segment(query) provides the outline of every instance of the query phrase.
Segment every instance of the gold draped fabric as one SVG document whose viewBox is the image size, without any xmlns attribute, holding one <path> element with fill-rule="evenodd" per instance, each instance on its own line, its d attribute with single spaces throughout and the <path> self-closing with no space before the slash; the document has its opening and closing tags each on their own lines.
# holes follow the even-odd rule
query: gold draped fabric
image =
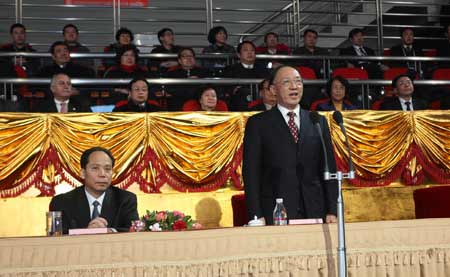
<svg viewBox="0 0 450 277">
<path fill-rule="evenodd" d="M 93 146 L 101 146 L 111 149 L 116 159 L 114 182 L 119 187 L 125 188 L 137 182 L 143 192 L 158 192 L 162 185 L 166 184 L 180 191 L 211 191 L 221 187 L 229 179 L 237 188 L 241 188 L 241 175 L 242 143 L 246 119 L 253 113 L 160 113 L 138 114 L 129 113 L 43 114 L 25 114 L 1 113 L 0 118 L 0 197 L 16 197 L 33 186 L 39 189 L 42 195 L 54 195 L 54 185 L 64 181 L 74 186 L 79 185 L 79 159 L 83 151 Z M 359 186 L 376 186 L 387 185 L 400 177 L 408 185 L 421 184 L 427 176 L 437 183 L 450 183 L 450 114 L 445 111 L 401 112 L 353 111 L 344 113 L 344 120 L 350 140 L 357 177 L 351 184 Z M 347 154 L 342 133 L 332 119 L 331 114 L 325 114 L 329 121 L 338 167 L 344 171 L 347 166 Z"/>
<path fill-rule="evenodd" d="M 10 238 L 0 238 L 0 277 L 25 276 L 163 276 L 169 277 L 182 276 L 190 277 L 209 276 L 284 276 L 313 277 L 337 276 L 338 262 L 336 250 L 338 245 L 337 224 L 321 224 L 317 225 L 249 227 L 201 230 L 195 231 L 112 234 L 81 236 Z M 450 273 L 450 219 L 426 219 L 359 223 L 346 224 L 347 260 L 348 276 L 445 277 Z"/>
</svg>

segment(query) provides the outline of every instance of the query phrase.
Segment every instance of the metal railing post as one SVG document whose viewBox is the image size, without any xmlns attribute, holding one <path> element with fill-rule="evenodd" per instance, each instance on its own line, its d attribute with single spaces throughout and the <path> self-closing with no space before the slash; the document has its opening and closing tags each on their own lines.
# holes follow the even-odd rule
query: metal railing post
<svg viewBox="0 0 450 277">
<path fill-rule="evenodd" d="M 206 6 L 205 4 L 206 10 L 206 31 L 207 35 L 209 31 L 212 27 L 213 29 L 213 10 L 212 6 L 213 6 L 212 0 L 206 0 Z"/>
<path fill-rule="evenodd" d="M 113 8 L 112 6 L 113 10 L 113 31 L 112 35 L 113 37 L 112 41 L 115 41 L 115 34 L 117 30 L 117 13 L 116 8 L 117 4 L 117 0 L 113 0 Z"/>
<path fill-rule="evenodd" d="M 383 55 L 384 46 L 383 39 L 383 17 L 382 0 L 376 0 L 376 7 L 377 27 L 377 37 L 378 53 L 379 55 Z"/>
<path fill-rule="evenodd" d="M 22 0 L 15 0 L 15 22 L 18 23 L 22 23 L 23 13 Z"/>
<path fill-rule="evenodd" d="M 339 0 L 335 0 L 334 3 L 334 11 L 336 12 L 335 17 L 336 23 L 341 23 L 341 2 L 340 4 Z"/>
<path fill-rule="evenodd" d="M 120 28 L 121 26 L 121 0 L 118 0 L 117 3 L 117 28 Z"/>
</svg>

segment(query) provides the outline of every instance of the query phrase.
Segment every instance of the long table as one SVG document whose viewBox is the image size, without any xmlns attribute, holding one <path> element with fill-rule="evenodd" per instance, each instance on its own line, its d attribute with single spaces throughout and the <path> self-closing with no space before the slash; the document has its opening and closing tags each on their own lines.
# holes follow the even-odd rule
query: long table
<svg viewBox="0 0 450 277">
<path fill-rule="evenodd" d="M 215 229 L 179 232 L 154 232 L 77 236 L 49 237 L 0 238 L 0 276 L 156 276 L 161 277 L 196 276 L 337 276 L 337 261 L 336 257 L 337 237 L 337 225 L 317 225 L 249 227 Z M 347 256 L 349 276 L 428 276 L 432 277 L 449 276 L 450 270 L 450 219 L 424 219 L 414 220 L 356 223 L 347 223 Z"/>
</svg>

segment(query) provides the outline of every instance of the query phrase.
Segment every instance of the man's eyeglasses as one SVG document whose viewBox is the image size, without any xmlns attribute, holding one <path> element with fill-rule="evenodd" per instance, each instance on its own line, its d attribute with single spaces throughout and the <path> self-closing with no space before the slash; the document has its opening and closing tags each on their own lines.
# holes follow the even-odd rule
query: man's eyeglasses
<svg viewBox="0 0 450 277">
<path fill-rule="evenodd" d="M 284 79 L 279 82 L 278 83 L 282 85 L 282 86 L 287 88 L 290 87 L 291 84 L 295 84 L 297 86 L 302 86 L 303 84 L 303 80 L 301 79 L 296 79 L 292 80 L 288 79 Z"/>
</svg>

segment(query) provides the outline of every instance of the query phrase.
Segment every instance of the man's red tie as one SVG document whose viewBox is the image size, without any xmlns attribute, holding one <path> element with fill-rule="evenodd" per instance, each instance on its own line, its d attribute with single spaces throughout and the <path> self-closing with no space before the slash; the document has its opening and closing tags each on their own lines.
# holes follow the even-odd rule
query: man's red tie
<svg viewBox="0 0 450 277">
<path fill-rule="evenodd" d="M 295 118 L 296 114 L 293 112 L 289 112 L 287 115 L 289 116 L 288 125 L 289 128 L 292 135 L 294 139 L 295 143 L 297 143 L 299 138 L 298 128 L 296 124 L 295 123 Z"/>
</svg>

